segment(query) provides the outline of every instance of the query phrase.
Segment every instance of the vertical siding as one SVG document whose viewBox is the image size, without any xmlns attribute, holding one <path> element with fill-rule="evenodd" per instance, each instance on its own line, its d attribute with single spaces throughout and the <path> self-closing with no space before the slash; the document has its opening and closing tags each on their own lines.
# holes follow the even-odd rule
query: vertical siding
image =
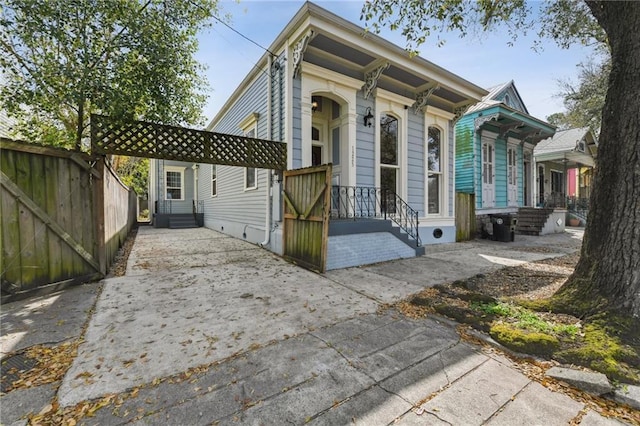
<svg viewBox="0 0 640 426">
<path fill-rule="evenodd" d="M 266 205 L 265 195 L 268 170 L 258 169 L 258 189 L 244 191 L 244 167 L 217 166 L 217 197 L 211 197 L 211 165 L 201 165 L 199 172 L 199 192 L 205 207 L 205 221 L 216 220 L 235 222 L 244 225 L 259 229 L 264 228 Z M 262 72 L 230 108 L 226 115 L 214 126 L 213 131 L 230 134 L 242 134 L 238 124 L 250 114 L 255 112 L 259 114 L 257 125 L 257 138 L 267 138 L 267 84 L 269 84 L 269 75 Z"/>
<path fill-rule="evenodd" d="M 475 193 L 474 184 L 474 151 L 474 145 L 475 141 L 474 134 L 474 122 L 475 114 L 462 116 L 455 126 L 456 137 L 455 144 L 455 188 L 456 192 L 469 193 L 467 194 Z"/>
<path fill-rule="evenodd" d="M 410 206 L 417 211 L 421 216 L 425 214 L 424 209 L 425 171 L 425 158 L 424 147 L 426 139 L 424 118 L 424 114 L 416 114 L 411 111 L 408 114 L 407 151 L 408 155 L 407 162 L 407 201 Z"/>
<path fill-rule="evenodd" d="M 356 97 L 356 109 L 358 116 L 356 123 L 356 185 L 361 186 L 375 186 L 375 143 L 374 139 L 375 135 L 375 128 L 362 125 L 362 117 L 368 106 L 374 111 L 374 99 L 372 98 L 365 100 L 362 94 L 362 91 L 358 91 Z"/>
<path fill-rule="evenodd" d="M 288 142 L 293 144 L 293 153 L 292 155 L 293 169 L 302 168 L 302 149 L 301 110 L 301 78 L 299 77 L 293 80 L 292 107 L 292 126 L 293 128 L 291 141 Z"/>
</svg>

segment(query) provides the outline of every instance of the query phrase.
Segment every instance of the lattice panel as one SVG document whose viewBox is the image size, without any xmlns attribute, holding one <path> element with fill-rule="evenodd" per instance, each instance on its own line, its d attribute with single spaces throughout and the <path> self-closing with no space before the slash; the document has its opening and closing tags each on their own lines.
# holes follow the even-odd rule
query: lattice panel
<svg viewBox="0 0 640 426">
<path fill-rule="evenodd" d="M 115 122 L 104 116 L 91 115 L 91 131 L 92 151 L 96 154 L 112 154 L 192 162 L 282 170 L 286 170 L 287 161 L 286 156 L 287 151 L 285 143 L 178 127 L 138 121 L 126 122 Z"/>
</svg>

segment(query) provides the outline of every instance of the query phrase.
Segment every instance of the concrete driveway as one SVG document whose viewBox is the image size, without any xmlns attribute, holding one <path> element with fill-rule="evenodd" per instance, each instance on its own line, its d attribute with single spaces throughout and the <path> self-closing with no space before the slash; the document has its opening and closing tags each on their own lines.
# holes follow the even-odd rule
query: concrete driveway
<svg viewBox="0 0 640 426">
<path fill-rule="evenodd" d="M 451 323 L 437 319 L 409 320 L 391 310 L 378 314 L 381 304 L 399 300 L 427 286 L 470 276 L 504 266 L 563 254 L 579 248 L 581 235 L 522 239 L 516 243 L 479 242 L 429 247 L 425 257 L 337 271 L 320 275 L 301 269 L 256 246 L 207 229 L 172 230 L 141 227 L 124 277 L 106 280 L 77 357 L 58 390 L 59 403 L 64 407 L 112 393 L 132 393 L 120 408 L 98 410 L 95 417 L 85 419 L 87 424 L 301 424 L 305 423 L 324 424 L 481 424 L 489 420 L 495 423 L 566 424 L 585 407 L 563 394 L 553 393 L 520 373 L 507 358 L 462 342 Z M 542 244 L 547 248 L 544 253 L 530 247 Z"/>
</svg>

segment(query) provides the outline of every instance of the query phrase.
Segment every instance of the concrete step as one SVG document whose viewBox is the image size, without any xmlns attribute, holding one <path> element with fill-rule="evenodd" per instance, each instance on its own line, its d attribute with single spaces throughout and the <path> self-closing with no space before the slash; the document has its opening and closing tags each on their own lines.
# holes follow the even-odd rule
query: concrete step
<svg viewBox="0 0 640 426">
<path fill-rule="evenodd" d="M 182 229 L 195 228 L 199 227 L 194 217 L 171 217 L 169 220 L 169 229 Z"/>
</svg>

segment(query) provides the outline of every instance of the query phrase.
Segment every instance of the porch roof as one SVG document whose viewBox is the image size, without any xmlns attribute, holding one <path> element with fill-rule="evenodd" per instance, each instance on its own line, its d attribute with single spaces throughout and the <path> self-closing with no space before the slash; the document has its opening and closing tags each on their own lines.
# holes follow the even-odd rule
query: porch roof
<svg viewBox="0 0 640 426">
<path fill-rule="evenodd" d="M 557 132 L 553 137 L 541 141 L 534 149 L 534 156 L 537 162 L 567 162 L 567 167 L 578 167 L 582 166 L 591 167 L 595 166 L 595 154 L 597 146 L 597 142 L 588 128 L 575 128 Z"/>
<path fill-rule="evenodd" d="M 367 74 L 382 66 L 376 86 L 409 99 L 417 100 L 421 94 L 428 93 L 427 104 L 452 113 L 461 113 L 464 108 L 479 101 L 488 92 L 481 87 L 419 56 L 413 56 L 406 50 L 325 9 L 307 1 L 270 45 L 267 51 L 209 124 L 209 128 L 220 119 L 254 79 L 263 72 L 272 54 L 281 55 L 292 47 L 307 34 L 313 32 L 304 50 L 300 52 L 305 62 L 314 64 L 363 82 L 367 82 Z M 294 55 L 286 55 L 287 66 L 292 66 L 295 60 Z"/>
<path fill-rule="evenodd" d="M 551 137 L 555 132 L 555 126 L 512 108 L 501 102 L 492 101 L 496 103 L 486 103 L 487 107 L 479 112 L 474 120 L 476 131 L 483 129 L 491 131 L 496 131 L 504 137 L 513 137 L 525 142 L 535 145 L 542 140 Z"/>
</svg>

